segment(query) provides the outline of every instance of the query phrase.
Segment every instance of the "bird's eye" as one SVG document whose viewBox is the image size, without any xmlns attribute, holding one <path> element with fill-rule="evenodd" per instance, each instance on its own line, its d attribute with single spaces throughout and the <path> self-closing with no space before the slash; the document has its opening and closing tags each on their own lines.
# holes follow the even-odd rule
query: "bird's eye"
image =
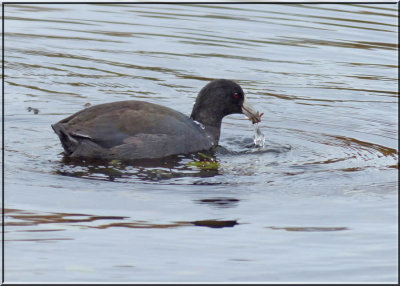
<svg viewBox="0 0 400 286">
<path fill-rule="evenodd" d="M 239 97 L 238 93 L 234 93 L 233 96 L 235 99 L 239 98 Z"/>
</svg>

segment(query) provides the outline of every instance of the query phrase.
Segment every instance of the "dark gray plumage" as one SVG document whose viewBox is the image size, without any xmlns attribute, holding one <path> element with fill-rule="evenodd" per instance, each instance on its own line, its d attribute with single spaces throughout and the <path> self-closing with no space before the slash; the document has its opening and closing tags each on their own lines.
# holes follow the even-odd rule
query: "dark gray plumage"
<svg viewBox="0 0 400 286">
<path fill-rule="evenodd" d="M 66 155 L 72 157 L 78 157 L 127 160 L 149 158 L 159 158 L 176 154 L 185 154 L 209 149 L 213 146 L 218 144 L 222 120 L 224 116 L 235 113 L 245 113 L 254 123 L 260 121 L 261 115 L 248 105 L 241 87 L 232 81 L 220 79 L 210 82 L 199 93 L 190 118 L 183 114 L 170 108 L 146 102 L 132 100 L 101 104 L 80 111 L 51 126 L 59 137 Z"/>
</svg>

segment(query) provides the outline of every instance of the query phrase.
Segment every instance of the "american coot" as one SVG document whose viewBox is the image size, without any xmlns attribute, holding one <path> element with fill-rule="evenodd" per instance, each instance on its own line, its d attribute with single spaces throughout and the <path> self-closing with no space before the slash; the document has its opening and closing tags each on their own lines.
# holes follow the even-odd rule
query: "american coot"
<svg viewBox="0 0 400 286">
<path fill-rule="evenodd" d="M 149 158 L 159 158 L 176 154 L 184 154 L 209 149 L 213 146 L 218 145 L 222 120 L 224 116 L 236 113 L 243 113 L 254 123 L 260 122 L 262 115 L 249 104 L 241 87 L 233 81 L 223 79 L 219 79 L 211 82 L 201 89 L 194 105 L 190 118 L 183 114 L 170 108 L 147 102 L 132 100 L 101 104 L 82 110 L 52 125 L 55 132 L 59 137 L 66 155 L 72 157 L 78 157 L 127 160 Z"/>
</svg>

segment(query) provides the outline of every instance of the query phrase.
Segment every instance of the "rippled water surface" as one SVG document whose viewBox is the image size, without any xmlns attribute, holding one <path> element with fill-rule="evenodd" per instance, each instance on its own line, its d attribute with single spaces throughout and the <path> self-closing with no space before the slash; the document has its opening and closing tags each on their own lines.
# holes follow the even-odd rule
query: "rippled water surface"
<svg viewBox="0 0 400 286">
<path fill-rule="evenodd" d="M 206 282 L 273 282 L 342 281 L 397 282 L 398 250 L 398 122 L 397 5 L 235 5 L 231 4 L 173 5 L 94 5 L 6 4 L 5 9 L 5 271 L 5 282 L 35 281 Z M 211 152 L 170 157 L 160 160 L 142 160 L 135 163 L 74 161 L 63 156 L 61 144 L 50 125 L 90 105 L 121 100 L 137 99 L 168 106 L 189 115 L 197 93 L 206 83 L 217 78 L 228 78 L 240 83 L 252 104 L 264 115 L 259 127 L 265 136 L 265 147 L 254 146 L 254 127 L 241 115 L 231 115 L 224 119 L 219 148 Z"/>
</svg>

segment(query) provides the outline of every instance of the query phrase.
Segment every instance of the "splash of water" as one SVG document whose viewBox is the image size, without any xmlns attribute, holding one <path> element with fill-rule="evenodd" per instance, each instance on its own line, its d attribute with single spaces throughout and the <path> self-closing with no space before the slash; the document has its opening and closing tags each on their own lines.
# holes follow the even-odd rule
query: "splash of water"
<svg viewBox="0 0 400 286">
<path fill-rule="evenodd" d="M 260 128 L 258 124 L 259 123 L 256 123 L 253 125 L 255 130 L 254 139 L 254 143 L 256 147 L 264 147 L 265 145 L 265 137 Z"/>
</svg>

